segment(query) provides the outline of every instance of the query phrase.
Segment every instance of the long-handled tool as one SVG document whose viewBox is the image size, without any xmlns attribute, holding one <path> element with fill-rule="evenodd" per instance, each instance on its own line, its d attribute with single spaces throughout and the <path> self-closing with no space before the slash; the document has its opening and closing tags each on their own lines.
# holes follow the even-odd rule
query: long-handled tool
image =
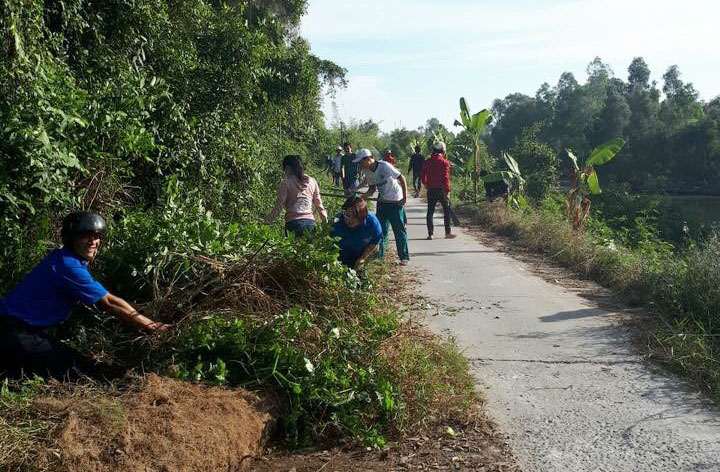
<svg viewBox="0 0 720 472">
<path fill-rule="evenodd" d="M 325 192 L 321 192 L 320 195 L 326 197 L 341 198 L 346 199 L 349 197 L 348 196 L 344 194 L 334 193 Z M 378 199 L 374 197 L 365 197 L 363 198 L 367 201 L 378 201 Z"/>
</svg>

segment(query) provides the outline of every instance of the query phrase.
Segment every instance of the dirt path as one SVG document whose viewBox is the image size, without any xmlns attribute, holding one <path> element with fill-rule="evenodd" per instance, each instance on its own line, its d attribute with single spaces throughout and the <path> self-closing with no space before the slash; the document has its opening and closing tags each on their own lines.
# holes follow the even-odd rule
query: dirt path
<svg viewBox="0 0 720 472">
<path fill-rule="evenodd" d="M 425 204 L 415 199 L 407 207 L 412 261 L 409 269 L 416 272 L 421 281 L 420 292 L 430 300 L 426 318 L 428 325 L 438 334 L 455 336 L 472 363 L 474 372 L 487 397 L 489 414 L 509 436 L 514 453 L 524 471 L 720 471 L 720 413 L 699 396 L 688 392 L 681 382 L 650 366 L 633 349 L 629 334 L 616 313 L 594 306 L 578 294 L 533 274 L 525 264 L 485 246 L 461 230 L 455 240 L 444 240 L 441 220 L 435 221 L 437 240 L 426 241 Z"/>
</svg>

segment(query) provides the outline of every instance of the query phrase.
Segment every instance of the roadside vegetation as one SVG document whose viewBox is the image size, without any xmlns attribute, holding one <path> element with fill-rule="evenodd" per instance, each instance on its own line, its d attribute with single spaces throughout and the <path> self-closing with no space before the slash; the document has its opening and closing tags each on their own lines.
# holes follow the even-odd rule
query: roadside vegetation
<svg viewBox="0 0 720 472">
<path fill-rule="evenodd" d="M 720 242 L 716 239 L 710 239 L 695 247 L 678 253 L 673 246 L 658 236 L 656 228 L 641 221 L 636 222 L 636 230 L 645 232 L 641 236 L 633 235 L 632 240 L 624 239 L 625 230 L 617 233 L 600 220 L 588 217 L 586 230 L 581 232 L 574 231 L 564 209 L 564 194 L 550 194 L 541 201 L 520 211 L 509 210 L 504 202 L 482 203 L 473 208 L 475 221 L 499 234 L 508 236 L 521 246 L 547 256 L 556 262 L 615 290 L 631 303 L 646 305 L 655 318 L 648 332 L 649 355 L 689 378 L 703 389 L 709 391 L 716 400 L 720 400 L 720 348 L 718 341 L 718 315 L 720 296 L 717 289 L 720 278 Z"/>
<path fill-rule="evenodd" d="M 631 63 L 627 82 L 615 77 L 609 67 L 596 58 L 588 67 L 588 82 L 582 86 L 569 74 L 563 74 L 556 88 L 544 84 L 533 98 L 516 93 L 494 103 L 483 140 L 487 153 L 484 184 L 493 185 L 502 180 L 507 186 L 507 196 L 491 203 L 477 202 L 474 165 L 455 165 L 455 199 L 469 206 L 477 221 L 495 232 L 509 236 L 519 244 L 618 291 L 630 302 L 647 306 L 654 319 L 648 338 L 649 355 L 680 372 L 720 401 L 720 247 L 716 221 L 696 217 L 691 210 L 669 204 L 668 192 L 717 192 L 715 176 L 720 140 L 720 119 L 718 98 L 706 103 L 699 101 L 691 83 L 683 83 L 675 65 L 664 74 L 663 98 L 655 83 L 648 83 L 649 69 L 641 57 Z M 451 137 L 450 159 L 459 164 L 474 162 L 484 146 L 476 146 L 474 155 L 463 143 L 475 138 L 464 131 Z M 467 113 L 467 102 L 461 98 L 460 117 Z"/>
<path fill-rule="evenodd" d="M 74 470 L 57 444 L 69 421 L 85 418 L 87 426 L 121 432 L 129 425 L 126 397 L 144 386 L 142 375 L 155 374 L 187 383 L 253 391 L 270 403 L 276 438 L 292 446 L 328 441 L 351 441 L 382 448 L 388 436 L 468 418 L 477 399 L 467 364 L 452 343 L 440 342 L 407 321 L 394 298 L 383 295 L 390 283 L 396 296 L 399 288 L 381 263 L 375 264 L 364 281 L 338 263 L 336 245 L 324 229 L 312 240 L 286 237 L 279 225 L 271 228 L 258 223 L 270 207 L 282 175 L 280 165 L 283 154 L 300 153 L 314 174 L 313 162 L 337 146 L 338 135 L 325 128 L 319 107 L 323 90 L 344 86 L 344 68 L 310 54 L 308 43 L 296 33 L 306 2 L 170 3 L 160 1 L 50 2 L 9 0 L 0 11 L 2 69 L 0 103 L 0 291 L 4 293 L 55 244 L 60 218 L 71 210 L 90 209 L 107 216 L 110 230 L 91 272 L 108 287 L 159 320 L 175 324 L 176 329 L 159 336 L 141 337 L 114 318 L 87 307 L 59 329 L 64 340 L 121 376 L 107 383 L 86 381 L 71 386 L 35 379 L 0 384 L 0 470 Z M 110 460 L 120 432 L 98 446 L 98 461 Z M 338 202 L 327 202 L 331 215 L 340 208 Z M 48 401 L 65 405 L 48 411 Z"/>
</svg>

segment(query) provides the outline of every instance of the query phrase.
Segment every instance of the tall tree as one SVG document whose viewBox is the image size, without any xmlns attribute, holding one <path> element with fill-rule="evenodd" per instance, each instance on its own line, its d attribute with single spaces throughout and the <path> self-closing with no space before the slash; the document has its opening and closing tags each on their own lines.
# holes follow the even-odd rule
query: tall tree
<svg viewBox="0 0 720 472">
<path fill-rule="evenodd" d="M 521 133 L 523 129 L 527 128 L 538 122 L 551 118 L 551 114 L 545 114 L 543 109 L 539 107 L 535 98 L 519 93 L 515 93 L 507 96 L 502 100 L 494 100 L 492 108 L 493 114 L 496 124 L 492 127 L 491 136 L 492 140 L 491 151 L 496 152 L 502 150 L 508 150 L 513 144 L 517 136 Z"/>
<path fill-rule="evenodd" d="M 666 97 L 661 106 L 660 117 L 663 122 L 670 132 L 676 131 L 688 124 L 694 123 L 701 118 L 703 113 L 702 106 L 698 101 L 698 94 L 691 83 L 686 84 L 681 80 L 679 68 L 675 65 L 672 65 L 663 76 L 664 84 L 662 89 Z"/>
<path fill-rule="evenodd" d="M 647 90 L 650 86 L 649 81 L 651 72 L 648 65 L 642 57 L 635 57 L 628 68 L 628 84 L 631 89 Z"/>
</svg>

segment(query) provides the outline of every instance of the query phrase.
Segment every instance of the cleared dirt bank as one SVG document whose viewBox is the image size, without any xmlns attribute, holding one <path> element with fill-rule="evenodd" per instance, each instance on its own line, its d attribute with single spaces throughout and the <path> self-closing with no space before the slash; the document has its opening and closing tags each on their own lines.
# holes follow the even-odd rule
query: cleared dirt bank
<svg viewBox="0 0 720 472">
<path fill-rule="evenodd" d="M 62 421 L 56 431 L 54 443 L 47 450 L 45 470 L 56 472 L 95 472 L 162 471 L 167 472 L 230 471 L 239 470 L 249 458 L 258 453 L 266 439 L 271 418 L 255 395 L 242 391 L 202 386 L 181 381 L 150 375 L 140 386 L 118 397 L 78 395 L 47 397 L 36 400 L 34 407 L 49 415 L 63 417 Z"/>
</svg>

